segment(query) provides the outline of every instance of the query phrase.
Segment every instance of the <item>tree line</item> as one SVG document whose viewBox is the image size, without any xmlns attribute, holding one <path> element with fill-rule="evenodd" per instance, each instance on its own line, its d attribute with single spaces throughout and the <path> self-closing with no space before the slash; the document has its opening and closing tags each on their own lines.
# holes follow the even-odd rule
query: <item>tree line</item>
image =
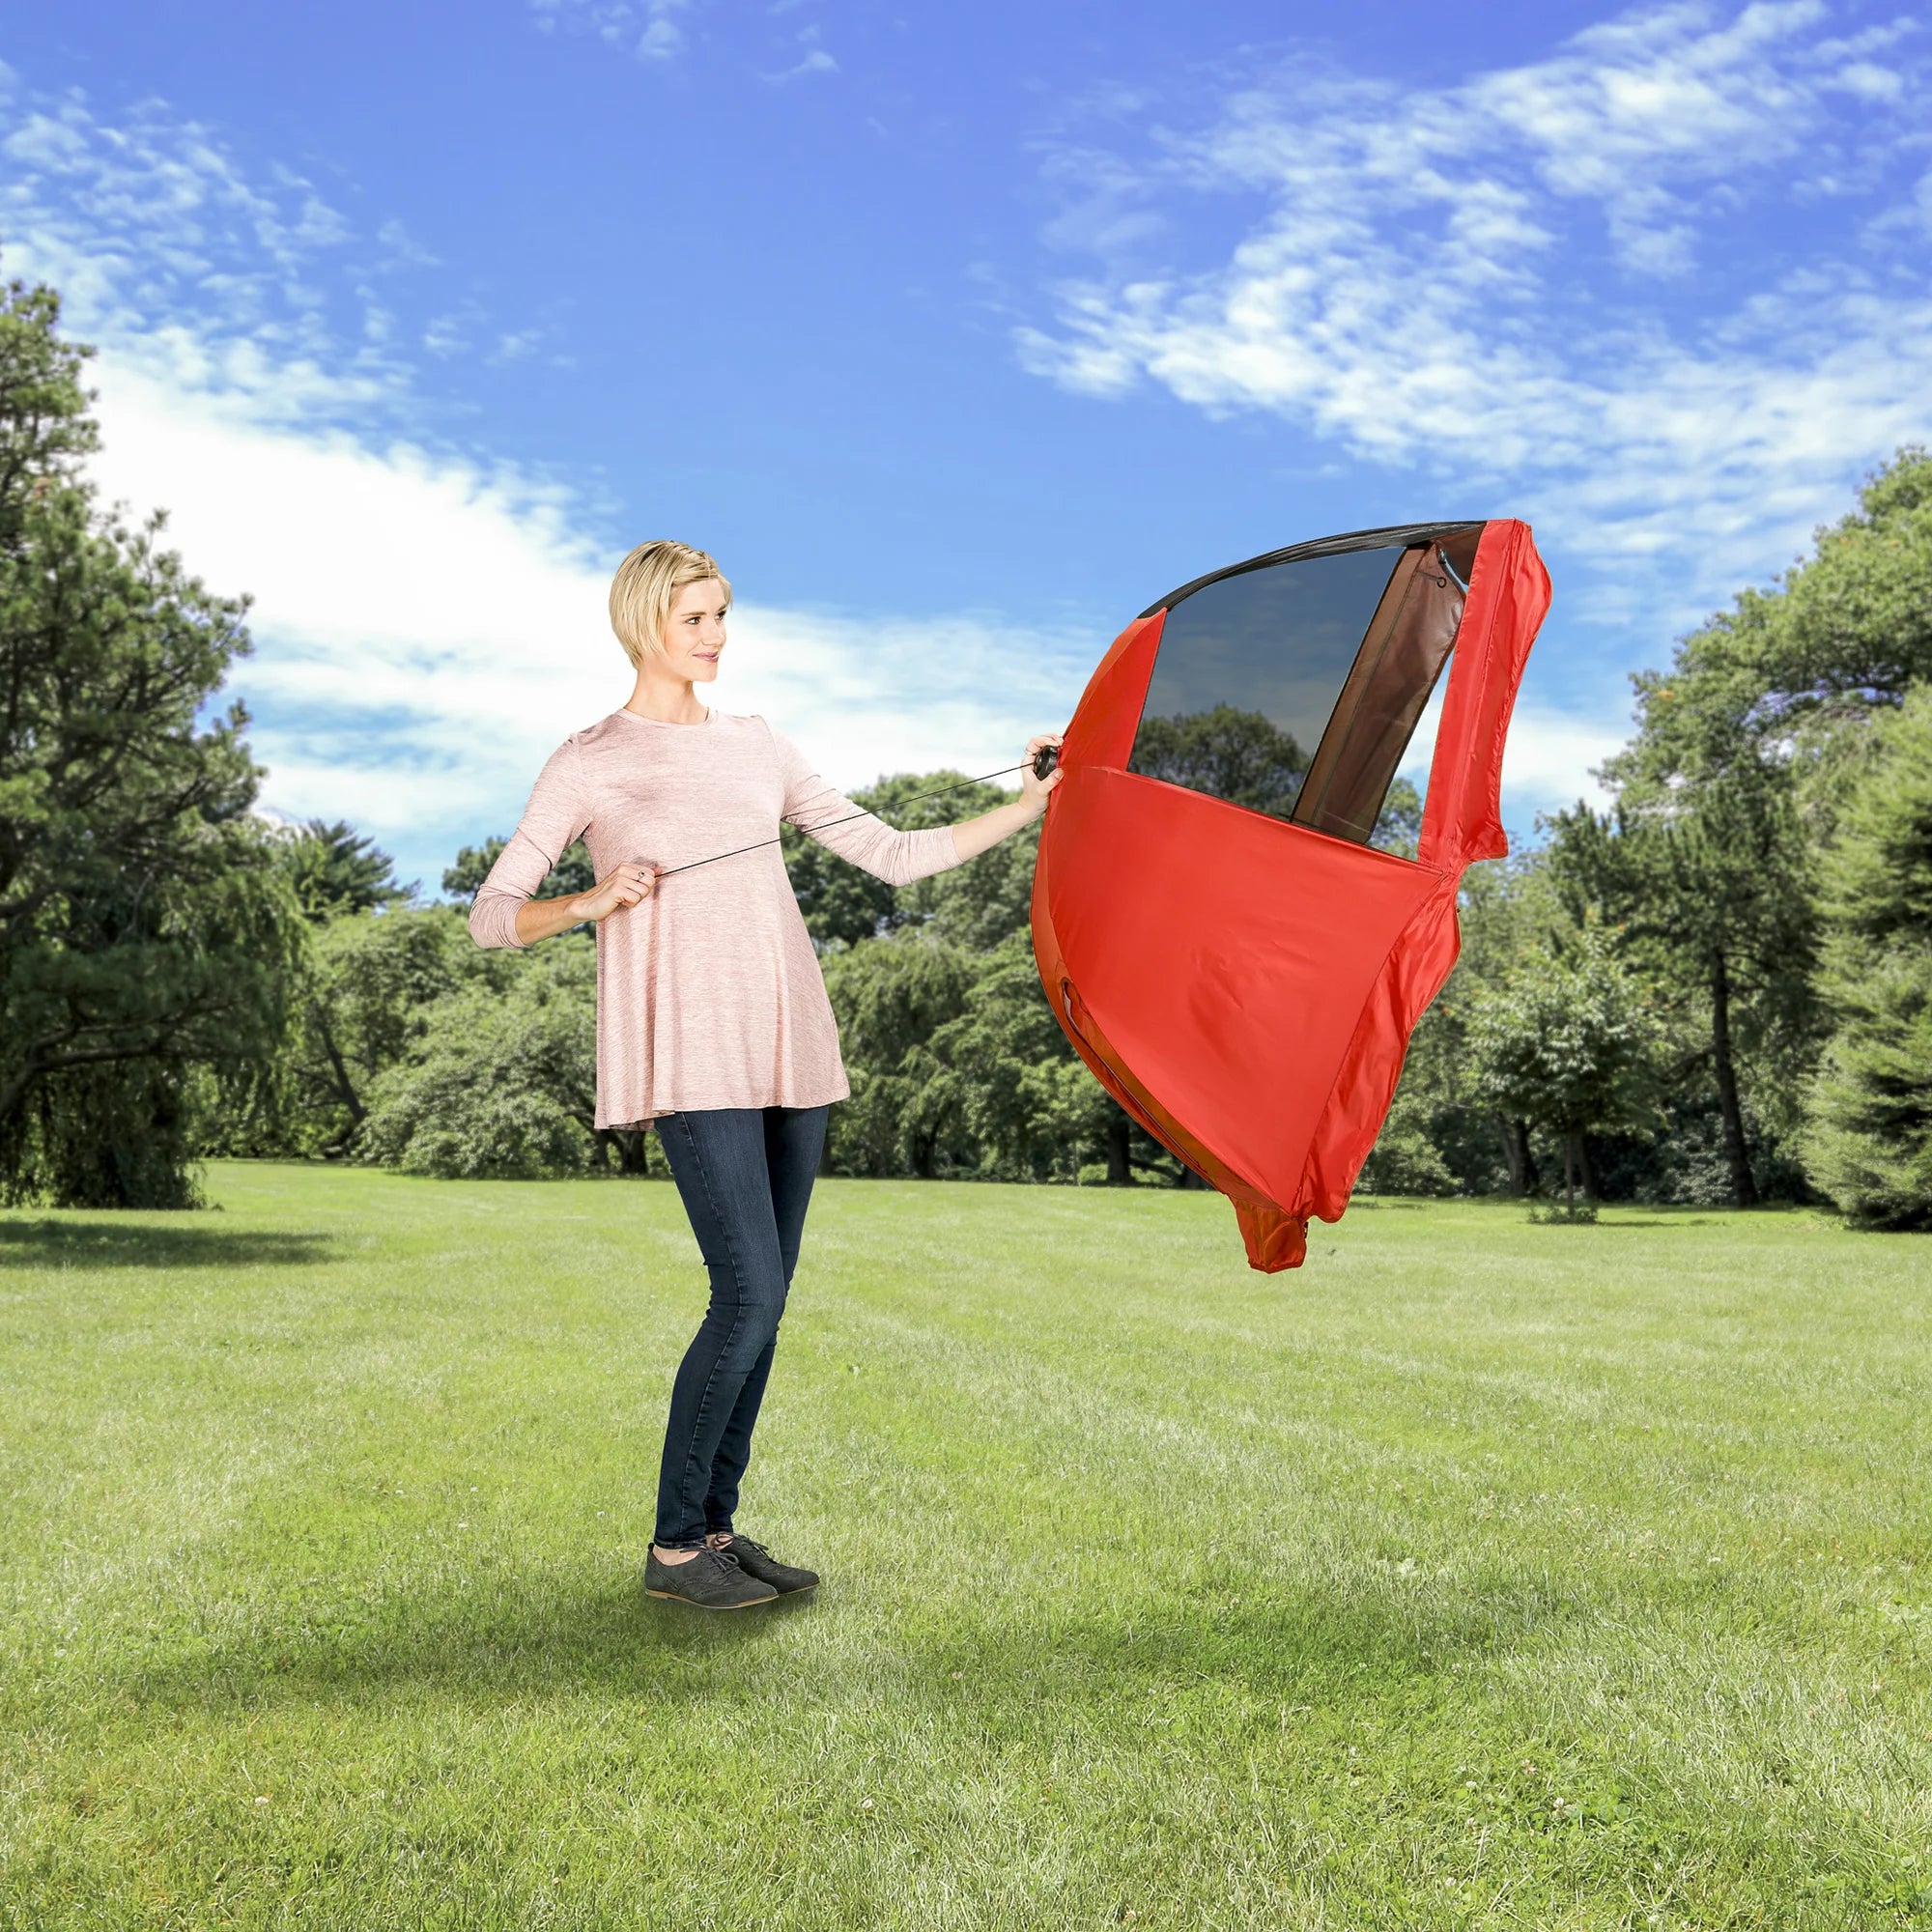
<svg viewBox="0 0 1932 1932">
<path fill-rule="evenodd" d="M 0 292 L 0 670 L 5 705 L 0 791 L 0 1191 L 10 1202 L 145 1206 L 191 1204 L 198 1160 L 218 1153 L 373 1161 L 416 1174 L 483 1177 L 663 1173 L 653 1135 L 594 1127 L 594 950 L 586 928 L 525 952 L 479 952 L 467 937 L 466 905 L 502 841 L 462 849 L 428 895 L 349 823 L 278 824 L 260 813 L 243 707 L 219 696 L 248 643 L 244 601 L 210 593 L 162 544 L 160 520 L 131 526 L 91 488 L 86 350 L 64 339 L 52 292 L 16 283 Z M 1362 1179 L 1375 1191 L 1532 1195 L 1580 1213 L 1602 1199 L 1691 1202 L 1831 1201 L 1870 1226 L 1932 1225 L 1932 458 L 1914 448 L 1879 469 L 1804 561 L 1676 643 L 1668 667 L 1636 679 L 1635 733 L 1602 774 L 1612 804 L 1555 813 L 1530 848 L 1467 874 L 1460 965 L 1417 1031 L 1392 1115 Z M 834 1112 L 826 1165 L 838 1174 L 1188 1186 L 1194 1178 L 1110 1101 L 1072 1054 L 1041 996 L 1026 932 L 1036 836 L 1014 838 L 966 867 L 895 891 L 786 829 L 782 852 L 838 1018 L 853 1095 Z M 1308 763 L 1304 750 L 1257 714 L 1231 709 L 1144 726 L 1134 766 L 1285 816 Z M 891 776 L 854 796 L 896 825 L 937 826 L 1007 797 L 990 784 L 914 801 L 959 773 Z M 1376 842 L 1412 853 L 1422 801 L 1399 783 Z M 581 845 L 561 857 L 546 895 L 592 883 Z"/>
</svg>

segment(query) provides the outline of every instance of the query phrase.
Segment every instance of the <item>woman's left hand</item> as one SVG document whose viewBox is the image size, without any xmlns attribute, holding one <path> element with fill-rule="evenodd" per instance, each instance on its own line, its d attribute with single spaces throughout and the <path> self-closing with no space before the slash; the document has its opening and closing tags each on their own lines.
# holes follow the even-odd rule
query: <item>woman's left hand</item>
<svg viewBox="0 0 1932 1932">
<path fill-rule="evenodd" d="M 1022 799 L 1032 808 L 1035 817 L 1044 813 L 1048 794 L 1060 783 L 1064 774 L 1057 764 L 1043 780 L 1036 775 L 1035 762 L 1037 755 L 1043 748 L 1052 746 L 1057 752 L 1064 742 L 1063 733 L 1047 732 L 1036 736 L 1028 742 L 1021 773 Z"/>
</svg>

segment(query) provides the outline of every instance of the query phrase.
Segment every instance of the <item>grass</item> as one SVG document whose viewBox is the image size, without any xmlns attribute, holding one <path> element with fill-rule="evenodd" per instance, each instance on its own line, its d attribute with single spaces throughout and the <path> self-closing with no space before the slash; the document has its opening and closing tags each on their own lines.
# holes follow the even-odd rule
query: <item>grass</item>
<svg viewBox="0 0 1932 1932">
<path fill-rule="evenodd" d="M 1512 1207 L 1360 1202 L 1293 1275 L 1250 1275 L 1226 1206 L 1203 1194 L 826 1182 L 815 1205 L 740 1522 L 828 1577 L 816 1602 L 716 1618 L 639 1594 L 669 1375 L 700 1311 L 702 1275 L 673 1192 L 663 1183 L 435 1184 L 359 1172 L 239 1165 L 215 1169 L 207 1215 L 0 1215 L 0 1927 L 1932 1927 L 1932 1241 L 1849 1235 L 1820 1215 L 1608 1210 L 1595 1228 L 1533 1227 Z"/>
</svg>

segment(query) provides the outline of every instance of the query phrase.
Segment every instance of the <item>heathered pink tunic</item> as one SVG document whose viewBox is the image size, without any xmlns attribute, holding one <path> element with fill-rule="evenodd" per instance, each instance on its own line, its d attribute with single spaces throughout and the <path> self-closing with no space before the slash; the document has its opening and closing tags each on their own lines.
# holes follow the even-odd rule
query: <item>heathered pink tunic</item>
<svg viewBox="0 0 1932 1932">
<path fill-rule="evenodd" d="M 775 844 L 663 880 L 650 899 L 611 914 L 597 925 L 597 1125 L 625 1125 L 680 1110 L 820 1105 L 848 1095 L 835 1021 L 813 949 Z M 713 711 L 699 724 L 666 724 L 622 709 L 569 738 L 545 764 L 522 820 L 475 897 L 469 926 L 481 947 L 518 947 L 514 919 L 566 847 L 582 835 L 599 879 L 628 860 L 671 867 L 777 836 L 781 819 L 795 824 L 832 851 L 896 886 L 959 864 L 950 828 L 898 832 L 857 807 L 818 777 L 796 748 L 759 718 Z"/>
</svg>

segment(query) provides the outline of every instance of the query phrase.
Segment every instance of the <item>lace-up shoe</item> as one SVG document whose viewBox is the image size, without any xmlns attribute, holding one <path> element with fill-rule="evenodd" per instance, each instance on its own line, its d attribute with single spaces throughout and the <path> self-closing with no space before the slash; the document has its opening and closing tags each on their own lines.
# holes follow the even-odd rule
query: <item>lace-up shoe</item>
<svg viewBox="0 0 1932 1932">
<path fill-rule="evenodd" d="M 810 1570 L 780 1562 L 763 1545 L 732 1531 L 730 1543 L 723 1547 L 724 1552 L 733 1557 L 746 1575 L 772 1587 L 779 1594 L 785 1596 L 816 1588 L 821 1578 Z"/>
<path fill-rule="evenodd" d="M 729 1551 L 707 1547 L 683 1563 L 663 1563 L 653 1548 L 647 1557 L 643 1585 L 647 1596 L 682 1602 L 706 1609 L 736 1609 L 773 1602 L 779 1593 L 770 1583 L 758 1580 L 742 1570 Z"/>
</svg>

